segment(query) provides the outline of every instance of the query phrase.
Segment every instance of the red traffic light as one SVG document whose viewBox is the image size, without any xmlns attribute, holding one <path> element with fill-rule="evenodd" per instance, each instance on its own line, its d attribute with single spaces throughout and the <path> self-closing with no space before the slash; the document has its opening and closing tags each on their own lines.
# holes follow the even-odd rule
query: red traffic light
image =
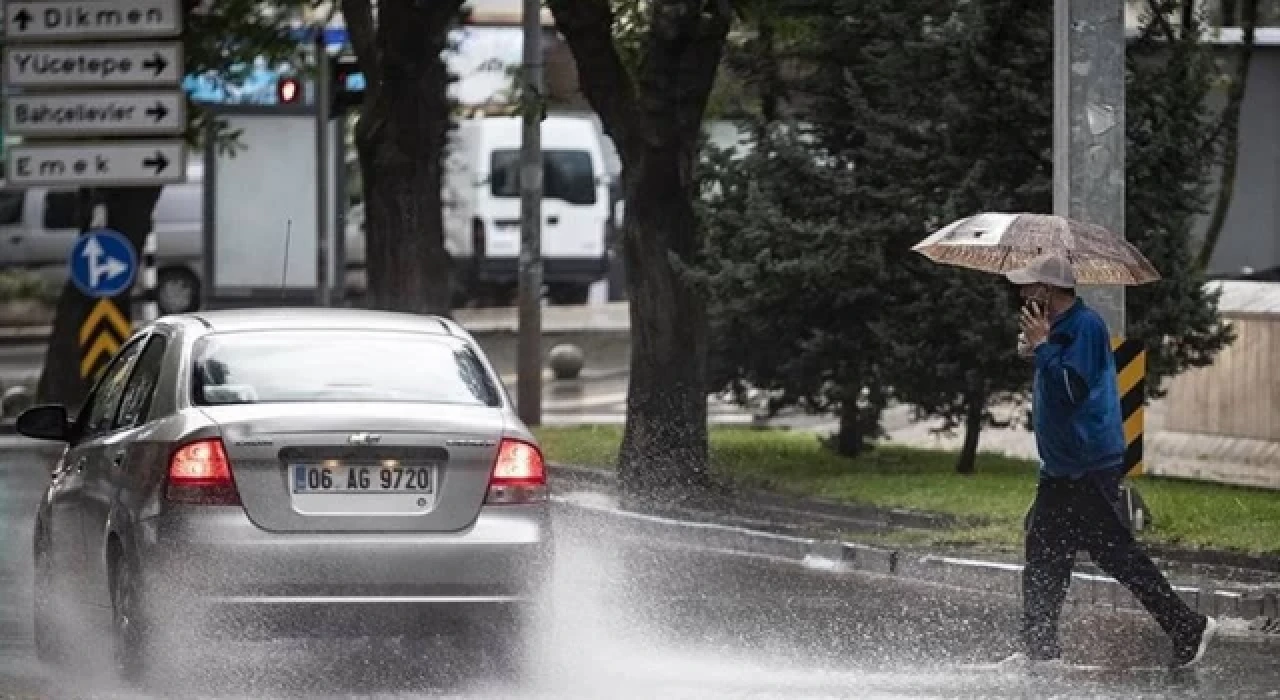
<svg viewBox="0 0 1280 700">
<path fill-rule="evenodd" d="M 301 101 L 302 97 L 302 87 L 300 82 L 297 78 L 291 77 L 286 77 L 279 80 L 277 86 L 277 95 L 278 101 L 282 104 L 293 104 Z"/>
</svg>

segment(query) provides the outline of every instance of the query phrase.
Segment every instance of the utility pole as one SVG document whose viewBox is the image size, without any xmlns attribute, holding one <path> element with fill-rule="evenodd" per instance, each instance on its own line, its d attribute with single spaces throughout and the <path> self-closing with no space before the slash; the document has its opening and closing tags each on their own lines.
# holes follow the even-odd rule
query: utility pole
<svg viewBox="0 0 1280 700">
<path fill-rule="evenodd" d="M 315 158 L 317 212 L 316 216 L 317 254 L 317 305 L 321 307 L 331 307 L 330 282 L 330 234 L 328 172 L 330 161 L 330 133 L 329 128 L 331 93 L 330 67 L 323 25 L 317 25 L 314 47 L 316 72 L 315 78 L 316 149 Z"/>
<path fill-rule="evenodd" d="M 521 204 L 521 249 L 519 260 L 517 375 L 517 407 L 520 418 L 526 425 L 535 426 L 541 424 L 542 373 L 541 350 L 541 298 L 543 274 L 541 255 L 541 209 L 543 169 L 540 136 L 542 102 L 541 89 L 542 77 L 541 0 L 523 0 L 523 57 L 521 94 L 523 125 L 520 174 Z"/>
<path fill-rule="evenodd" d="M 1053 201 L 1054 213 L 1098 225 L 1123 236 L 1125 201 L 1125 4 L 1116 0 L 1054 0 L 1054 154 Z M 1112 336 L 1125 336 L 1124 288 L 1120 286 L 1082 286 L 1080 295 L 1105 319 Z"/>
</svg>

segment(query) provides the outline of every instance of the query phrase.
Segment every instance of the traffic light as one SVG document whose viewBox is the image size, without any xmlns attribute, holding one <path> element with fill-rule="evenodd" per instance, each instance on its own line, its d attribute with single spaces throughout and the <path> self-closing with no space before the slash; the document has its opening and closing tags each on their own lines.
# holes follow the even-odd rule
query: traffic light
<svg viewBox="0 0 1280 700">
<path fill-rule="evenodd" d="M 331 112 L 336 115 L 343 113 L 347 110 L 361 105 L 364 97 L 365 83 L 365 78 L 355 57 L 350 55 L 338 55 L 330 58 L 330 70 L 332 99 L 331 104 Z"/>
<path fill-rule="evenodd" d="M 278 80 L 276 94 L 278 103 L 284 105 L 290 105 L 302 102 L 303 90 L 300 81 L 295 77 L 283 77 Z"/>
</svg>

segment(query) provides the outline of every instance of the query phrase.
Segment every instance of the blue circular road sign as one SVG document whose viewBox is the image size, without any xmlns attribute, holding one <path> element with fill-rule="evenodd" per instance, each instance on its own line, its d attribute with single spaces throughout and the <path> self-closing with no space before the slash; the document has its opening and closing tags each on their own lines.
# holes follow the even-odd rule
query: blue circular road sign
<svg viewBox="0 0 1280 700">
<path fill-rule="evenodd" d="M 97 298 L 107 298 L 116 296 L 129 289 L 136 275 L 138 264 L 136 252 L 127 238 L 117 231 L 103 228 L 89 231 L 78 238 L 72 249 L 68 263 L 72 283 L 87 296 Z"/>
</svg>

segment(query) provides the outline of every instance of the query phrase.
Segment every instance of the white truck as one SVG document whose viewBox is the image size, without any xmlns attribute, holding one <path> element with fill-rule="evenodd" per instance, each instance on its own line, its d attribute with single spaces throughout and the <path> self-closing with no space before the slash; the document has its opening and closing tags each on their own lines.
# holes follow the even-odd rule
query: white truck
<svg viewBox="0 0 1280 700">
<path fill-rule="evenodd" d="M 478 116 L 462 120 L 452 132 L 442 188 L 445 243 L 458 279 L 459 300 L 479 300 L 500 305 L 511 302 L 516 291 L 521 234 L 519 178 L 522 122 L 519 117 Z M 605 154 L 607 139 L 589 116 L 551 115 L 542 122 L 543 184 L 541 248 L 548 298 L 556 304 L 586 304 L 590 285 L 604 278 L 609 266 L 609 252 L 621 208 L 613 206 L 612 178 Z M 356 208 L 348 218 L 345 249 L 348 270 L 364 267 L 364 213 Z"/>
<path fill-rule="evenodd" d="M 78 236 L 82 217 L 79 208 L 79 192 L 74 188 L 33 187 L 26 189 L 10 189 L 0 182 L 0 268 L 19 268 L 33 270 L 50 283 L 61 286 L 68 278 L 68 256 Z M 164 186 L 153 217 L 156 236 L 158 273 L 157 300 L 161 313 L 178 313 L 198 309 L 200 304 L 203 240 L 203 169 L 197 161 L 189 165 L 186 183 Z"/>
</svg>

